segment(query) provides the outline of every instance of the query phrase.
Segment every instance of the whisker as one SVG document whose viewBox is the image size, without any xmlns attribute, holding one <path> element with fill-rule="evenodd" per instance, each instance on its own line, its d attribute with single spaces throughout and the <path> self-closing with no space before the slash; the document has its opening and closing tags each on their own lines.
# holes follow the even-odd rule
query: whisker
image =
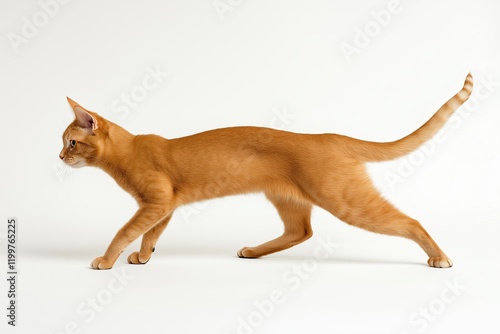
<svg viewBox="0 0 500 334">
<path fill-rule="evenodd" d="M 70 178 L 72 174 L 71 168 L 62 162 L 60 161 L 55 161 L 51 163 L 52 172 L 53 170 L 52 182 L 57 183 L 62 183 Z"/>
</svg>

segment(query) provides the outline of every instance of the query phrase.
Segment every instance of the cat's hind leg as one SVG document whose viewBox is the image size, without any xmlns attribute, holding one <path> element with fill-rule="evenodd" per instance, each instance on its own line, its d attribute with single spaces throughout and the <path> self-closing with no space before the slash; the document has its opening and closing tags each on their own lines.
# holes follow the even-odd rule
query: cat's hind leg
<svg viewBox="0 0 500 334">
<path fill-rule="evenodd" d="M 147 232 L 143 235 L 142 240 L 141 247 L 139 252 L 134 252 L 130 254 L 127 260 L 129 264 L 146 264 L 150 260 L 151 256 L 155 249 L 156 244 L 160 236 L 165 229 L 172 216 L 171 214 L 163 219 L 157 224 L 154 226 Z"/>
<path fill-rule="evenodd" d="M 240 258 L 256 258 L 287 249 L 300 243 L 308 239 L 312 236 L 312 232 L 310 220 L 312 205 L 306 201 L 302 202 L 295 200 L 267 194 L 268 199 L 274 204 L 284 224 L 284 233 L 279 237 L 270 241 L 255 247 L 244 247 L 237 253 Z"/>
<path fill-rule="evenodd" d="M 453 266 L 452 262 L 439 247 L 417 220 L 413 219 L 402 213 L 381 196 L 368 179 L 369 178 L 364 176 L 332 191 L 330 195 L 324 195 L 319 200 L 319 205 L 346 223 L 377 233 L 408 238 L 416 242 L 429 256 L 428 265 L 432 267 L 447 268 Z"/>
</svg>

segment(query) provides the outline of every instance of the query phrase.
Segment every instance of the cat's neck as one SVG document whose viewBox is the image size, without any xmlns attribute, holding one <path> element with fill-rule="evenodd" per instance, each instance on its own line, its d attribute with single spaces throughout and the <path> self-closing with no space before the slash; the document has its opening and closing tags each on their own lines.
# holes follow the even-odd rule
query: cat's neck
<svg viewBox="0 0 500 334">
<path fill-rule="evenodd" d="M 109 174 L 114 177 L 116 173 L 124 173 L 132 155 L 130 151 L 133 149 L 133 143 L 136 136 L 119 126 L 110 122 L 110 125 L 104 147 L 102 147 L 95 162 L 96 167 L 101 168 Z"/>
</svg>

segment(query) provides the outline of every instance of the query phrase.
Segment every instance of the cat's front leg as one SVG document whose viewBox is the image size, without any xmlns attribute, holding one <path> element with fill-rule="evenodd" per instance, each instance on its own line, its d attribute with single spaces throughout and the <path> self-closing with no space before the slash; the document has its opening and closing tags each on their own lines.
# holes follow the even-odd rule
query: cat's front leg
<svg viewBox="0 0 500 334">
<path fill-rule="evenodd" d="M 150 260 L 151 256 L 155 249 L 156 244 L 161 234 L 165 229 L 172 216 L 173 215 L 169 215 L 162 220 L 143 235 L 142 241 L 141 248 L 139 252 L 134 252 L 130 254 L 127 260 L 129 264 L 146 264 Z"/>
<path fill-rule="evenodd" d="M 95 259 L 91 264 L 92 269 L 108 269 L 112 268 L 117 259 L 126 247 L 132 242 L 140 236 L 144 234 L 156 225 L 171 215 L 172 208 L 171 210 L 168 204 L 159 204 L 151 205 L 152 204 L 141 207 L 135 214 L 118 232 L 115 236 L 104 255 Z"/>
<path fill-rule="evenodd" d="M 92 269 L 97 269 L 101 270 L 110 269 L 113 267 L 114 262 L 111 262 L 111 261 L 104 258 L 104 256 L 100 256 L 102 257 L 98 257 L 92 261 L 91 266 Z"/>
</svg>

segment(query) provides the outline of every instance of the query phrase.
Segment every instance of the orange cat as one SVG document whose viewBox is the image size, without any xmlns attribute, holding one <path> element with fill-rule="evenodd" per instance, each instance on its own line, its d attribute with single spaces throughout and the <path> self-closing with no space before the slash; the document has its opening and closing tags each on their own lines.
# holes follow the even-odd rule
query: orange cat
<svg viewBox="0 0 500 334">
<path fill-rule="evenodd" d="M 276 208 L 284 223 L 284 233 L 275 239 L 255 247 L 245 247 L 238 251 L 238 256 L 244 258 L 256 258 L 289 248 L 310 238 L 312 234 L 310 219 L 312 205 L 320 206 L 348 224 L 374 232 L 408 238 L 416 242 L 429 256 L 428 263 L 431 267 L 451 268 L 452 262 L 417 221 L 407 216 L 394 207 L 376 191 L 365 169 L 365 163 L 395 159 L 413 151 L 436 134 L 455 110 L 469 98 L 473 87 L 472 77 L 469 73 L 462 89 L 450 99 L 421 127 L 409 135 L 397 141 L 382 143 L 364 141 L 336 134 L 299 134 L 259 127 L 236 127 L 213 130 L 181 138 L 168 140 L 156 135 L 132 135 L 123 128 L 84 108 L 68 98 L 76 118 L 63 133 L 63 147 L 59 158 L 72 167 L 96 166 L 110 174 L 118 184 L 135 198 L 139 206 L 138 211 L 117 233 L 103 256 L 95 259 L 90 266 L 95 269 L 109 269 L 128 245 L 142 235 L 142 244 L 139 252 L 132 253 L 128 258 L 130 264 L 146 264 L 150 258 L 160 235 L 164 230 L 176 208 L 185 204 L 217 197 L 262 191 Z"/>
</svg>

